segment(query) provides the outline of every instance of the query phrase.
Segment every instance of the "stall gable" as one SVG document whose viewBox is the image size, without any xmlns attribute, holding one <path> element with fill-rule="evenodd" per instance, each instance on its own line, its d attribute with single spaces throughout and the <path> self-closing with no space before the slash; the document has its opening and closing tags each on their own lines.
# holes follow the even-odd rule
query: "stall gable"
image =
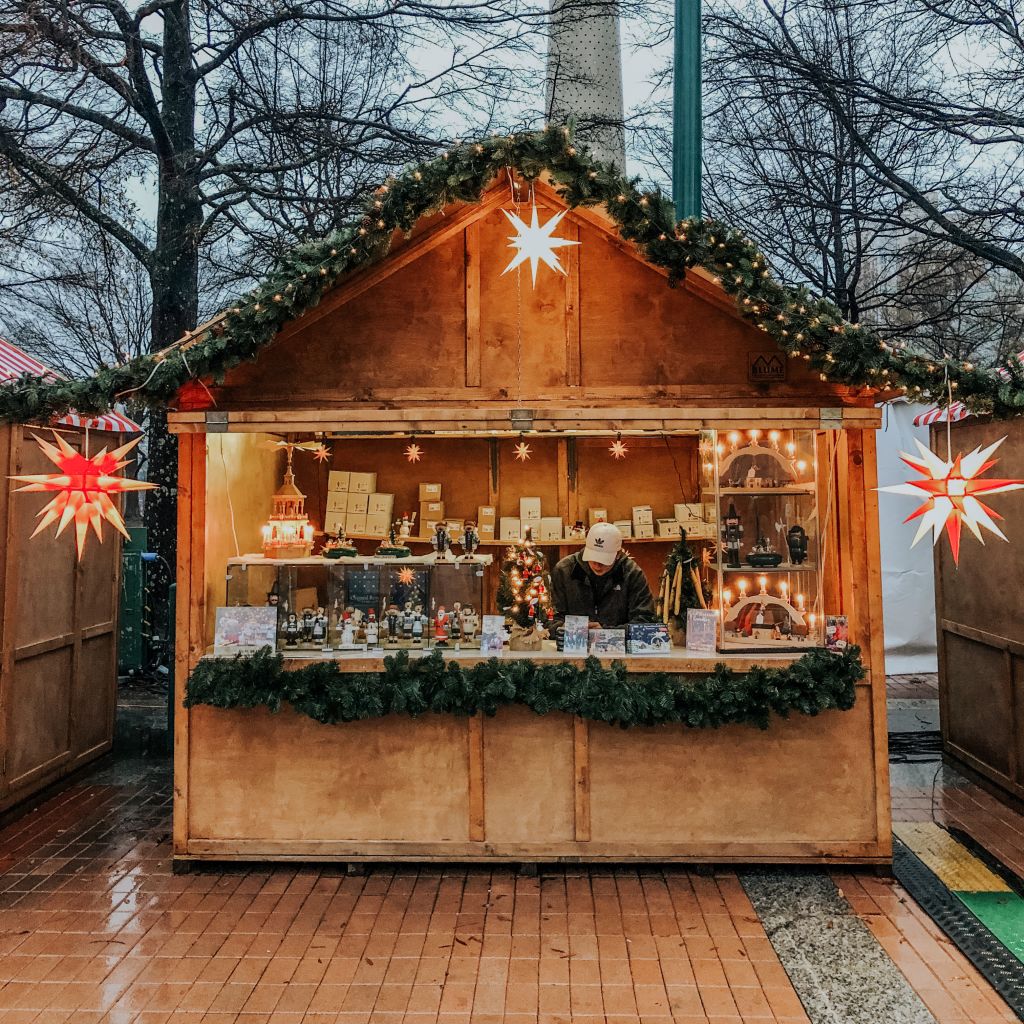
<svg viewBox="0 0 1024 1024">
<path fill-rule="evenodd" d="M 801 360 L 784 360 L 772 340 L 737 314 L 733 301 L 705 275 L 694 274 L 679 287 L 670 287 L 663 271 L 644 262 L 601 213 L 581 208 L 568 210 L 556 234 L 582 244 L 560 250 L 565 275 L 540 266 L 534 286 L 528 267 L 505 274 L 512 252 L 508 245 L 511 228 L 501 209 L 510 207 L 507 185 L 495 185 L 477 205 L 454 206 L 394 246 L 383 260 L 350 276 L 307 313 L 290 323 L 254 361 L 230 371 L 216 398 L 220 409 L 326 408 L 353 402 L 408 400 L 466 404 L 513 399 L 538 400 L 627 397 L 715 404 L 723 400 L 830 406 L 851 403 L 850 389 L 824 384 Z M 539 186 L 537 200 L 541 223 L 567 206 L 551 188 Z M 771 361 L 782 379 L 758 380 L 753 367 Z"/>
</svg>

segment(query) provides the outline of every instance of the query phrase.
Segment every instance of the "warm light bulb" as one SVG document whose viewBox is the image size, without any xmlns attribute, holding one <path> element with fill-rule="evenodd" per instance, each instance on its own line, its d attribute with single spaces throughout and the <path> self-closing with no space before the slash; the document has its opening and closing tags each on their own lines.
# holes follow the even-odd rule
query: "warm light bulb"
<svg viewBox="0 0 1024 1024">
<path fill-rule="evenodd" d="M 780 585 L 780 592 L 783 600 L 788 602 L 788 592 L 789 588 L 787 582 L 781 582 Z"/>
<path fill-rule="evenodd" d="M 797 608 L 799 612 L 803 613 L 805 609 L 805 596 L 801 593 L 796 594 Z"/>
<path fill-rule="evenodd" d="M 760 589 L 760 594 L 766 594 L 767 577 L 763 575 L 758 577 L 758 582 Z"/>
<path fill-rule="evenodd" d="M 747 432 L 752 441 L 757 442 L 761 435 L 761 431 L 758 429 L 752 429 Z"/>
<path fill-rule="evenodd" d="M 740 579 L 737 584 L 740 594 L 741 600 L 745 598 L 748 585 L 747 581 L 744 579 Z"/>
<path fill-rule="evenodd" d="M 740 436 L 738 432 L 732 431 L 726 436 L 732 448 L 736 449 L 735 448 L 739 442 Z"/>
<path fill-rule="evenodd" d="M 770 431 L 768 436 L 770 441 L 775 448 L 777 449 L 780 438 L 780 432 L 776 430 Z"/>
<path fill-rule="evenodd" d="M 796 445 L 792 442 L 788 442 L 786 445 L 786 451 L 790 458 L 794 457 L 796 450 Z"/>
<path fill-rule="evenodd" d="M 731 589 L 727 589 L 723 590 L 722 595 L 723 602 L 727 608 L 731 606 L 732 600 L 732 593 Z"/>
</svg>

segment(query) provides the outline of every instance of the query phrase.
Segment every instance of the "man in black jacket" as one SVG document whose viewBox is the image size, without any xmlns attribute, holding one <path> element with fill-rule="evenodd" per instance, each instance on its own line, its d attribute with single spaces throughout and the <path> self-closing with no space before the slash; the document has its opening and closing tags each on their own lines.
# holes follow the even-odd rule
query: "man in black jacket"
<svg viewBox="0 0 1024 1024">
<path fill-rule="evenodd" d="M 619 628 L 631 623 L 656 621 L 653 597 L 645 575 L 636 562 L 622 551 L 622 537 L 617 527 L 608 523 L 597 523 L 589 530 L 583 552 L 566 557 L 557 563 L 551 574 L 552 602 L 554 608 L 553 629 L 562 629 L 566 615 L 586 615 L 592 624 L 607 628 Z"/>
</svg>

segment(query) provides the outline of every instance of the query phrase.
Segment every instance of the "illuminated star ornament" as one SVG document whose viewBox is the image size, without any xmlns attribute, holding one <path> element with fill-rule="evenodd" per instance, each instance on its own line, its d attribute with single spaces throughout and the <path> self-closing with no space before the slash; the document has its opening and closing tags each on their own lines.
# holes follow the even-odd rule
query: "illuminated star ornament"
<svg viewBox="0 0 1024 1024">
<path fill-rule="evenodd" d="M 101 525 L 104 519 L 126 538 L 130 539 L 122 517 L 111 496 L 122 492 L 154 489 L 155 484 L 113 475 L 133 460 L 122 458 L 142 440 L 141 436 L 108 453 L 105 447 L 91 458 L 78 452 L 54 430 L 55 446 L 33 434 L 41 449 L 61 472 L 53 474 L 42 474 L 10 477 L 27 485 L 16 490 L 26 492 L 57 492 L 38 514 L 40 521 L 33 533 L 33 538 L 52 523 L 57 522 L 56 536 L 60 535 L 73 520 L 75 527 L 77 555 L 81 559 L 90 526 L 99 540 L 103 540 Z"/>
<path fill-rule="evenodd" d="M 530 445 L 524 442 L 520 442 L 515 447 L 515 458 L 524 463 L 530 459 L 531 455 L 531 450 Z"/>
<path fill-rule="evenodd" d="M 978 540 L 985 543 L 979 527 L 983 527 L 1002 539 L 1008 540 L 993 520 L 1003 518 L 980 500 L 978 496 L 1010 491 L 1024 488 L 1024 480 L 1006 479 L 980 479 L 981 475 L 996 463 L 988 457 L 1005 441 L 1005 437 L 982 450 L 980 446 L 968 454 L 943 459 L 915 439 L 921 457 L 900 453 L 902 460 L 923 477 L 901 484 L 878 488 L 882 491 L 924 498 L 923 502 L 904 522 L 921 519 L 912 547 L 931 529 L 936 544 L 945 527 L 954 561 L 958 566 L 962 524 L 966 526 Z"/>
<path fill-rule="evenodd" d="M 313 458 L 319 463 L 325 463 L 330 457 L 330 452 L 326 445 L 320 443 L 312 451 Z"/>
<path fill-rule="evenodd" d="M 612 444 L 607 451 L 617 460 L 621 460 L 625 458 L 629 450 L 627 444 L 621 440 L 621 435 Z"/>
<path fill-rule="evenodd" d="M 422 454 L 422 450 L 419 445 L 412 443 L 406 447 L 404 452 L 405 456 L 410 463 L 415 463 L 421 460 Z"/>
<path fill-rule="evenodd" d="M 398 573 L 398 579 L 401 584 L 406 585 L 412 584 L 414 580 L 414 571 L 410 568 L 402 568 Z"/>
<path fill-rule="evenodd" d="M 502 210 L 518 234 L 509 237 L 509 247 L 517 251 L 503 272 L 505 274 L 529 260 L 533 285 L 535 286 L 538 264 L 543 263 L 557 272 L 565 275 L 566 271 L 561 264 L 555 249 L 560 247 L 578 245 L 578 241 L 551 236 L 553 232 L 567 211 L 563 210 L 556 213 L 543 226 L 539 225 L 537 206 L 533 203 L 530 224 L 526 224 L 516 213 L 506 210 Z"/>
</svg>

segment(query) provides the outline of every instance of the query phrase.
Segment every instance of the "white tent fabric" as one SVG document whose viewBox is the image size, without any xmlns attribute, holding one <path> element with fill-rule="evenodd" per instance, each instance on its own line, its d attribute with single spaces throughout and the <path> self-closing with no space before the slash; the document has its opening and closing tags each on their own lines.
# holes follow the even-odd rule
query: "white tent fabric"
<svg viewBox="0 0 1024 1024">
<path fill-rule="evenodd" d="M 927 538 L 911 549 L 914 529 L 902 522 L 915 507 L 912 499 L 898 495 L 879 493 L 879 503 L 886 661 L 886 673 L 936 672 L 937 668 L 933 550 Z M 900 451 L 914 452 L 914 437 L 928 445 L 928 427 L 914 425 L 914 419 L 927 410 L 928 406 L 897 402 L 882 408 L 883 426 L 877 433 L 879 487 L 904 482 L 912 472 L 899 458 Z"/>
</svg>

